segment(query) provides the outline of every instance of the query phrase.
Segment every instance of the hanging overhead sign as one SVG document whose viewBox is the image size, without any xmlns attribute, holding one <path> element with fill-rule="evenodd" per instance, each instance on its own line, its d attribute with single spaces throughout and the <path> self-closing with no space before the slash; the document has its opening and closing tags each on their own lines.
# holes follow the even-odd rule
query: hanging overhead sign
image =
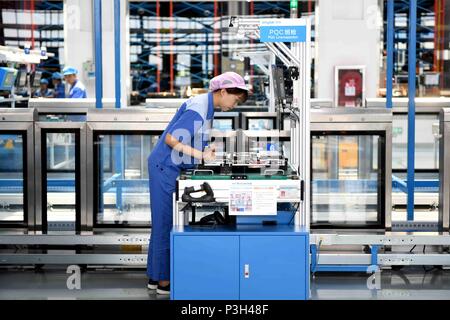
<svg viewBox="0 0 450 320">
<path fill-rule="evenodd" d="M 260 23 L 260 42 L 306 42 L 306 27 L 304 19 L 262 19 Z"/>
</svg>

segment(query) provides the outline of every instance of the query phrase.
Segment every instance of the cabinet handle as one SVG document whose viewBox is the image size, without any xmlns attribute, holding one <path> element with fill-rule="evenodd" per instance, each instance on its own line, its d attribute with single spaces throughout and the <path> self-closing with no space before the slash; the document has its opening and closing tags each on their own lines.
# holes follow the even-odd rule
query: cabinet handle
<svg viewBox="0 0 450 320">
<path fill-rule="evenodd" d="M 245 264 L 244 267 L 244 278 L 249 278 L 250 273 L 249 270 L 249 264 Z"/>
</svg>

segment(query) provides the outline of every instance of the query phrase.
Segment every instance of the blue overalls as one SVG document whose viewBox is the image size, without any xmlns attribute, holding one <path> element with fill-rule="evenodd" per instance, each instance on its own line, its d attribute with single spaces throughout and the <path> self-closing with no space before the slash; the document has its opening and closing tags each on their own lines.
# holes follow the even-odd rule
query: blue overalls
<svg viewBox="0 0 450 320">
<path fill-rule="evenodd" d="M 46 91 L 42 92 L 41 89 L 39 89 L 35 92 L 34 97 L 44 97 L 44 98 L 48 97 L 52 97 L 53 95 L 53 91 L 47 88 Z"/>
<path fill-rule="evenodd" d="M 56 87 L 55 85 L 55 98 L 65 98 L 65 87 L 63 83 L 59 83 Z"/>
<path fill-rule="evenodd" d="M 147 270 L 148 277 L 154 281 L 170 280 L 170 233 L 173 223 L 173 194 L 176 189 L 176 180 L 181 170 L 194 168 L 200 161 L 175 151 L 165 143 L 165 138 L 168 132 L 181 142 L 197 149 L 203 151 L 209 139 L 209 131 L 211 127 L 214 114 L 213 99 L 212 93 L 207 93 L 192 98 L 183 103 L 159 139 L 148 160 L 152 230 L 148 253 Z"/>
<path fill-rule="evenodd" d="M 77 79 L 75 83 L 70 89 L 69 94 L 69 98 L 87 98 L 86 90 L 84 85 L 78 80 Z"/>
</svg>

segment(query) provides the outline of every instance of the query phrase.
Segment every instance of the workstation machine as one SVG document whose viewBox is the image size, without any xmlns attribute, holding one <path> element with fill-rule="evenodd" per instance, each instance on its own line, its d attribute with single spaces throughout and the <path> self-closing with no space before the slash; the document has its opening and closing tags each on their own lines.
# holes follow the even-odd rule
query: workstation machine
<svg viewBox="0 0 450 320">
<path fill-rule="evenodd" d="M 149 208 L 147 163 L 146 159 L 156 141 L 174 115 L 138 108 L 97 110 L 93 108 L 81 109 L 40 107 L 33 109 L 5 109 L 0 112 L 2 147 L 6 147 L 1 156 L 0 163 L 8 163 L 9 167 L 2 165 L 0 174 L 2 207 L 0 217 L 0 261 L 2 265 L 20 265 L 40 268 L 48 264 L 64 265 L 77 264 L 83 267 L 145 267 L 151 225 Z M 10 160 L 16 161 L 16 171 L 11 171 Z"/>
<path fill-rule="evenodd" d="M 413 225 L 416 230 L 432 231 L 438 229 L 439 185 L 439 151 L 441 138 L 439 136 L 439 117 L 441 109 L 450 107 L 450 99 L 441 97 L 439 98 L 415 98 L 416 119 L 415 123 L 416 131 L 421 133 L 416 135 L 415 144 L 415 199 L 414 203 L 415 209 L 414 220 L 409 220 L 406 214 L 406 207 L 407 199 L 405 190 L 406 182 L 407 156 L 407 130 L 408 98 L 392 98 L 392 163 L 393 185 L 392 203 L 393 209 L 392 215 L 394 220 L 401 221 L 406 225 Z M 385 108 L 386 98 L 372 98 L 365 101 L 367 109 L 378 108 Z"/>
<path fill-rule="evenodd" d="M 310 225 L 313 230 L 333 230 L 337 229 L 360 230 L 390 230 L 392 226 L 392 220 L 390 214 L 392 181 L 391 183 L 392 113 L 386 109 L 330 108 L 311 110 L 311 182 L 312 186 L 311 209 L 311 220 Z"/>
<path fill-rule="evenodd" d="M 277 113 L 247 113 L 241 115 L 241 129 L 219 135 L 213 130 L 210 134 L 214 140 L 225 146 L 214 161 L 201 163 L 196 169 L 183 171 L 178 179 L 176 193 L 174 197 L 174 227 L 171 234 L 171 299 L 309 299 L 309 242 L 308 237 L 309 211 L 309 96 L 310 58 L 309 54 L 310 24 L 307 19 L 279 19 L 267 21 L 250 18 L 232 17 L 229 30 L 263 41 L 292 72 L 293 94 L 290 111 L 294 120 L 290 130 L 284 132 L 279 125 Z M 293 40 L 290 48 L 282 42 L 271 42 L 260 35 L 270 31 L 265 26 L 277 32 L 292 29 L 301 33 L 302 40 Z"/>
<path fill-rule="evenodd" d="M 294 42 L 289 49 L 281 43 L 267 42 L 267 47 L 285 64 L 283 75 L 275 85 L 272 112 L 216 113 L 211 138 L 217 149 L 217 159 L 181 174 L 174 200 L 174 229 L 172 236 L 173 298 L 236 298 L 271 298 L 267 284 L 288 283 L 290 287 L 274 288 L 292 295 L 277 298 L 308 298 L 309 248 L 311 243 L 311 271 L 366 271 L 369 266 L 386 267 L 408 265 L 450 265 L 448 224 L 449 218 L 448 173 L 442 163 L 448 163 L 448 111 L 442 113 L 439 135 L 440 179 L 439 228 L 432 232 L 408 232 L 420 227 L 409 224 L 400 225 L 393 215 L 390 188 L 402 190 L 405 181 L 391 181 L 393 135 L 392 114 L 379 108 L 343 109 L 327 108 L 309 109 L 309 35 L 306 42 Z M 29 104 L 36 109 L 0 109 L 0 264 L 43 265 L 44 264 L 145 267 L 146 247 L 151 227 L 146 157 L 176 111 L 160 108 L 94 109 L 93 100 L 73 101 L 68 100 L 31 99 Z M 236 21 L 242 34 L 257 36 L 263 21 L 243 18 Z M 292 83 L 292 98 L 281 91 L 286 69 Z M 268 255 L 275 258 L 265 261 L 269 267 L 261 269 L 261 260 Z M 272 271 L 288 269 L 283 276 Z M 198 190 L 206 192 L 204 196 L 195 196 Z M 285 266 L 286 261 L 295 261 L 294 266 Z M 200 285 L 196 277 L 203 277 L 204 283 Z M 328 107 L 327 100 L 316 104 Z M 188 265 L 202 266 L 193 271 Z M 220 259 L 219 252 L 225 254 L 225 261 Z M 302 254 L 294 259 L 291 253 Z M 224 284 L 221 293 L 216 288 Z M 180 256 L 175 252 L 186 252 Z"/>
<path fill-rule="evenodd" d="M 50 112 L 53 110 L 70 110 L 70 109 L 82 111 L 86 113 L 88 109 L 92 109 L 96 108 L 96 98 L 88 98 L 84 99 L 72 98 L 57 99 L 51 98 L 31 98 L 29 100 L 28 107 L 46 110 Z M 111 98 L 102 98 L 102 107 L 106 109 L 115 108 L 115 99 Z"/>
<path fill-rule="evenodd" d="M 45 47 L 38 49 L 31 49 L 28 47 L 21 49 L 16 47 L 0 46 L 0 108 L 14 108 L 19 107 L 24 108 L 28 107 L 28 102 L 34 90 L 39 88 L 42 75 L 42 71 L 31 71 L 31 65 L 36 65 L 47 59 L 55 54 L 47 52 Z"/>
<path fill-rule="evenodd" d="M 387 268 L 399 268 L 410 265 L 448 267 L 450 263 L 448 251 L 450 240 L 447 220 L 448 212 L 445 182 L 446 169 L 445 146 L 449 144 L 445 136 L 445 112 L 441 110 L 441 121 L 440 132 L 437 137 L 440 148 L 439 155 L 440 184 L 439 220 L 431 223 L 417 219 L 408 221 L 398 212 L 402 203 L 397 192 L 406 192 L 406 182 L 390 172 L 395 170 L 393 162 L 403 153 L 396 149 L 394 136 L 399 134 L 392 123 L 396 113 L 405 112 L 399 104 L 391 111 L 386 111 L 384 104 L 372 105 L 363 109 L 340 110 L 334 116 L 332 110 L 323 110 L 322 122 L 312 111 L 311 118 L 312 151 L 313 155 L 312 170 L 311 269 L 312 273 L 324 271 L 354 271 L 367 272 Z M 426 193 L 429 181 L 415 181 L 415 192 Z M 426 117 L 439 106 L 430 104 L 427 114 L 423 105 L 418 113 Z M 432 148 L 419 144 L 420 147 L 428 150 L 428 155 L 434 155 Z M 431 132 L 432 122 L 428 121 L 427 128 Z M 348 135 L 355 135 L 352 142 L 348 140 Z M 438 99 L 437 104 L 445 101 Z M 359 127 L 356 132 L 351 132 Z"/>
<path fill-rule="evenodd" d="M 18 73 L 16 69 L 5 67 L 1 67 L 0 70 L 0 107 L 7 107 L 11 105 L 15 101 L 13 97 L 16 79 Z"/>
<path fill-rule="evenodd" d="M 34 230 L 35 225 L 34 214 L 34 190 L 35 186 L 34 179 L 34 127 L 35 115 L 34 110 L 26 109 L 20 109 L 2 108 L 0 111 L 0 214 L 0 229 L 12 232 L 26 232 L 29 230 Z"/>
</svg>

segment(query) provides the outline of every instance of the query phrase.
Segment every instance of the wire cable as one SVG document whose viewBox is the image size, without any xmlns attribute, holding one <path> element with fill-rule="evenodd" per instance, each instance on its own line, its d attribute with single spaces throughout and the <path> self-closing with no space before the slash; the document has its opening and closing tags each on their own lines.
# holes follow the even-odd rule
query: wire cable
<svg viewBox="0 0 450 320">
<path fill-rule="evenodd" d="M 435 269 L 435 268 L 434 266 L 429 269 L 428 270 L 424 264 L 423 266 L 422 266 L 425 272 L 426 273 L 427 273 Z M 425 254 L 426 249 L 426 245 L 424 245 L 423 250 L 423 254 Z"/>
<path fill-rule="evenodd" d="M 291 225 L 294 219 L 295 215 L 297 212 L 299 208 L 299 205 L 301 204 L 297 204 L 296 208 L 294 204 L 294 210 L 292 210 L 292 216 L 290 222 L 289 220 L 289 225 Z"/>
</svg>

